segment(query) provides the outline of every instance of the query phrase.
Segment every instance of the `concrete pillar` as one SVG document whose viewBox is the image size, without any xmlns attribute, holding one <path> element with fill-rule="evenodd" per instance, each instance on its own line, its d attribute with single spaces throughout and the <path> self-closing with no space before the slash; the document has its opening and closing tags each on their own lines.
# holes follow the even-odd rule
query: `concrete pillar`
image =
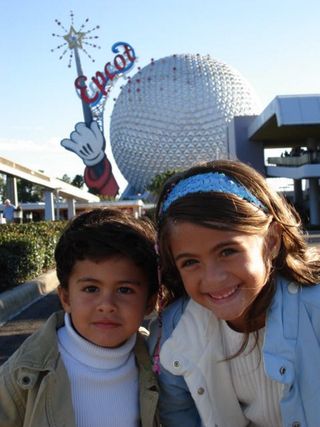
<svg viewBox="0 0 320 427">
<path fill-rule="evenodd" d="M 44 192 L 45 200 L 45 220 L 55 220 L 54 209 L 53 192 L 49 190 L 47 190 Z"/>
<path fill-rule="evenodd" d="M 56 220 L 60 220 L 60 201 L 59 190 L 61 189 L 56 189 L 55 199 L 56 201 L 55 206 L 56 204 Z"/>
<path fill-rule="evenodd" d="M 302 184 L 302 180 L 300 179 L 295 179 L 293 180 L 294 186 L 294 203 L 297 205 L 302 206 L 303 202 L 303 197 Z"/>
<path fill-rule="evenodd" d="M 320 223 L 320 216 L 319 195 L 319 191 L 318 178 L 310 178 L 309 181 L 309 198 L 310 220 L 310 224 L 313 225 L 319 225 Z"/>
<path fill-rule="evenodd" d="M 71 198 L 69 199 L 68 197 L 67 201 L 68 211 L 68 219 L 69 219 L 73 218 L 76 214 L 75 205 L 75 200 Z"/>
<path fill-rule="evenodd" d="M 11 203 L 15 205 L 16 207 L 18 204 L 18 199 L 17 182 L 16 177 L 8 175 L 7 174 L 6 185 L 7 189 L 8 199 L 10 199 Z"/>
</svg>

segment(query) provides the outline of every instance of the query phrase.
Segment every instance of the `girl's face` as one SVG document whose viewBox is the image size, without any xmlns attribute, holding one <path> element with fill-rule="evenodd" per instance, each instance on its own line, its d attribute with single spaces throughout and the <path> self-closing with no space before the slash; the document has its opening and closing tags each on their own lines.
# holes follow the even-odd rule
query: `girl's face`
<svg viewBox="0 0 320 427">
<path fill-rule="evenodd" d="M 213 229 L 187 222 L 179 222 L 171 225 L 169 242 L 172 254 L 186 291 L 193 300 L 210 310 L 220 319 L 226 320 L 233 328 L 239 331 L 244 330 L 245 322 L 245 314 L 267 281 L 267 272 L 264 260 L 269 250 L 272 255 L 278 244 L 278 237 L 274 235 L 267 239 L 264 235 L 250 235 L 232 231 L 225 231 Z"/>
</svg>

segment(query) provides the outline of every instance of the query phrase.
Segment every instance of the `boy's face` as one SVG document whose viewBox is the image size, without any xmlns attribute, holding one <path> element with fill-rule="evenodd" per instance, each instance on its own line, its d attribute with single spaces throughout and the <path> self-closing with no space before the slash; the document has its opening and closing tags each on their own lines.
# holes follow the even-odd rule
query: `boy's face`
<svg viewBox="0 0 320 427">
<path fill-rule="evenodd" d="M 75 263 L 69 279 L 68 289 L 58 288 L 59 296 L 64 309 L 71 315 L 72 323 L 77 332 L 85 339 L 99 346 L 112 348 L 120 346 L 131 336 L 137 332 L 145 314 L 149 314 L 153 309 L 155 297 L 148 298 L 148 281 L 145 272 L 135 264 L 131 259 L 123 257 L 114 257 L 97 262 L 86 259 Z"/>
</svg>

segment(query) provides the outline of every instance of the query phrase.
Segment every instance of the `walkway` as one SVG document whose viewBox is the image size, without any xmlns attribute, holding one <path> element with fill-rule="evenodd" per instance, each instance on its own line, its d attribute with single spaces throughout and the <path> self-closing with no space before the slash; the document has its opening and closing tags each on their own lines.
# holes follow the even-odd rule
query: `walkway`
<svg viewBox="0 0 320 427">
<path fill-rule="evenodd" d="M 57 295 L 55 291 L 37 301 L 26 309 L 20 314 L 0 328 L 0 365 L 16 350 L 29 335 L 37 330 L 46 320 L 52 313 L 60 309 L 61 309 L 60 303 Z"/>
</svg>

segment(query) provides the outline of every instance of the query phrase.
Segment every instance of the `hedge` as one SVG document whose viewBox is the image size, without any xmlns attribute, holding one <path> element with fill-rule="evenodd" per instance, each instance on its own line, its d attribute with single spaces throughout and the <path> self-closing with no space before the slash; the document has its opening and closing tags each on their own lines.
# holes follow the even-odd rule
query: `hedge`
<svg viewBox="0 0 320 427">
<path fill-rule="evenodd" d="M 4 224 L 0 225 L 0 269 L 1 273 L 0 286 L 0 292 L 18 285 L 37 276 L 47 270 L 54 267 L 54 249 L 61 232 L 66 225 L 66 221 L 48 221 L 44 222 L 39 222 L 23 224 Z"/>
</svg>

